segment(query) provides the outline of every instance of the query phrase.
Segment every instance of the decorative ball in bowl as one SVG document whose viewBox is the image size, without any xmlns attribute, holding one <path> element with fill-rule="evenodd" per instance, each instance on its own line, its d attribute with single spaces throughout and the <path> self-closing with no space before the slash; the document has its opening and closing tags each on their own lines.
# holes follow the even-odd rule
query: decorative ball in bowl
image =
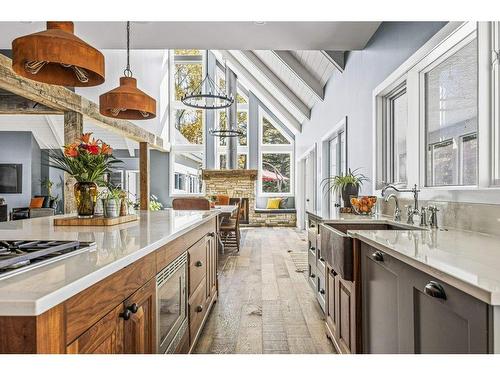
<svg viewBox="0 0 500 375">
<path fill-rule="evenodd" d="M 374 213 L 374 209 L 377 201 L 377 197 L 373 196 L 361 196 L 357 197 L 352 197 L 351 200 L 351 204 L 355 213 L 361 215 L 371 215 Z"/>
</svg>

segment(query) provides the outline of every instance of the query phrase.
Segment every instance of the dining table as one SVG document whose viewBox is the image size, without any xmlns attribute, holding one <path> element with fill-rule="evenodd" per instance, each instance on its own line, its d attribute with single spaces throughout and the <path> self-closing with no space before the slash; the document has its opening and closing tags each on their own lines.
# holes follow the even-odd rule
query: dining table
<svg viewBox="0 0 500 375">
<path fill-rule="evenodd" d="M 237 210 L 238 209 L 238 205 L 215 205 L 212 210 L 218 210 L 220 211 L 219 218 L 219 227 L 225 222 L 223 221 L 229 220 L 234 214 Z M 221 249 L 221 253 L 224 254 L 224 245 L 219 232 L 217 236 L 220 249 Z"/>
</svg>

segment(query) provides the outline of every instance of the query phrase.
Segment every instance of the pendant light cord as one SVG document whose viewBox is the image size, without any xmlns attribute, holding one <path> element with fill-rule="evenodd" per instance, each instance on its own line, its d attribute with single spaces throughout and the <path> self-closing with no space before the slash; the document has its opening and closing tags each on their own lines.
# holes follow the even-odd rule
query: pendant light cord
<svg viewBox="0 0 500 375">
<path fill-rule="evenodd" d="M 130 68 L 130 21 L 127 21 L 127 64 L 124 74 L 127 77 L 132 77 L 132 72 Z"/>
</svg>

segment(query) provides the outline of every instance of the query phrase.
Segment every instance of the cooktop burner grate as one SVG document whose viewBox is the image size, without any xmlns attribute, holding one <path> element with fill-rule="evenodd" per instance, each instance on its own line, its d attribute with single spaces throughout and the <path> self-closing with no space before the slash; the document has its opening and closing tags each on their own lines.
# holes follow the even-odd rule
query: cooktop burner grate
<svg viewBox="0 0 500 375">
<path fill-rule="evenodd" d="M 78 241 L 41 241 L 10 240 L 6 241 L 0 241 L 0 280 L 6 276 L 15 273 L 21 269 L 28 268 L 32 268 L 37 265 L 41 265 L 57 259 L 61 259 L 66 256 L 73 253 L 77 250 L 88 249 L 89 243 L 81 243 Z"/>
</svg>

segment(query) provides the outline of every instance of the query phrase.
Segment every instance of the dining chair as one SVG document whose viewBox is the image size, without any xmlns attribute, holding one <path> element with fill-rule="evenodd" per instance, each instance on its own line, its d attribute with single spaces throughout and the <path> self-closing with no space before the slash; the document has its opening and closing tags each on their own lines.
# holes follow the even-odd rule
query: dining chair
<svg viewBox="0 0 500 375">
<path fill-rule="evenodd" d="M 202 198 L 175 198 L 172 202 L 172 208 L 175 210 L 210 210 L 210 203 L 208 199 Z"/>
<path fill-rule="evenodd" d="M 221 235 L 224 247 L 235 247 L 239 253 L 240 248 L 240 241 L 241 237 L 240 226 L 240 221 L 241 199 L 237 204 L 237 208 L 234 216 L 222 222 L 220 228 Z"/>
</svg>

